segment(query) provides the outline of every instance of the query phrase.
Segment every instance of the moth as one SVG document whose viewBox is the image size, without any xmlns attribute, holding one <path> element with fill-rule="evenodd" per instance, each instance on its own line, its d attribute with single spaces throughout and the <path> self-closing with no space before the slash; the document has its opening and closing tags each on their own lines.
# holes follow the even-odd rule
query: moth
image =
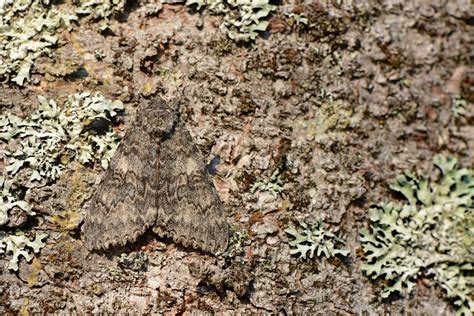
<svg viewBox="0 0 474 316">
<path fill-rule="evenodd" d="M 223 253 L 228 245 L 228 227 L 223 207 L 201 156 L 184 124 L 180 119 L 179 113 L 159 97 L 149 102 L 142 102 L 138 109 L 136 118 L 126 133 L 101 180 L 86 212 L 82 229 L 85 246 L 91 250 L 102 250 L 135 242 L 137 238 L 150 229 L 163 237 L 170 237 L 174 242 L 215 254 Z"/>
</svg>

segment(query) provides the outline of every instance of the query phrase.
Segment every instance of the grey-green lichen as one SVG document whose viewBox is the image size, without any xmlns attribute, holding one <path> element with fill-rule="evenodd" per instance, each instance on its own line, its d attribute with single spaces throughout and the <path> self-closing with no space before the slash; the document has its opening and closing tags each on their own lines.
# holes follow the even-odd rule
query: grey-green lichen
<svg viewBox="0 0 474 316">
<path fill-rule="evenodd" d="M 145 271 L 147 267 L 149 260 L 148 256 L 146 253 L 142 252 L 131 252 L 133 253 L 125 254 L 127 253 L 122 253 L 119 259 L 119 265 L 124 268 L 127 269 L 138 272 L 139 271 Z"/>
<path fill-rule="evenodd" d="M 305 14 L 304 13 L 300 13 L 286 12 L 283 14 L 291 21 L 298 26 L 303 25 L 308 26 L 309 22 L 309 21 Z"/>
<path fill-rule="evenodd" d="M 57 29 L 62 26 L 67 27 L 71 26 L 71 21 L 77 20 L 76 16 L 59 10 L 53 7 L 50 9 L 47 8 L 48 1 L 18 1 L 8 0 L 0 2 L 0 77 L 9 78 L 18 85 L 22 85 L 30 79 L 30 73 L 36 59 L 40 56 L 49 54 L 50 48 L 57 44 L 58 40 L 56 33 Z"/>
<path fill-rule="evenodd" d="M 244 251 L 244 245 L 246 240 L 248 239 L 248 235 L 246 231 L 241 230 L 236 227 L 232 227 L 229 240 L 229 245 L 227 249 L 224 254 L 224 256 L 231 258 L 233 258 L 237 256 L 242 254 Z"/>
<path fill-rule="evenodd" d="M 6 224 L 9 220 L 8 215 L 11 210 L 15 208 L 19 208 L 23 211 L 30 215 L 35 215 L 35 213 L 32 209 L 31 205 L 29 205 L 26 201 L 18 200 L 16 196 L 11 192 L 11 188 L 12 182 L 7 180 L 5 176 L 0 176 L 0 227 Z"/>
<path fill-rule="evenodd" d="M 5 81 L 10 80 L 21 86 L 30 80 L 31 73 L 34 72 L 35 63 L 39 57 L 51 55 L 52 49 L 56 47 L 60 41 L 59 34 L 62 29 L 71 29 L 74 21 L 78 20 L 77 14 L 86 14 L 98 18 L 106 18 L 114 12 L 122 10 L 126 0 L 117 0 L 101 1 L 97 0 L 85 1 L 76 1 L 72 4 L 68 3 L 52 3 L 48 0 L 23 0 L 19 1 L 9 0 L 2 0 L 0 4 L 0 80 Z"/>
<path fill-rule="evenodd" d="M 105 170 L 117 146 L 121 136 L 113 131 L 109 123 L 123 108 L 122 101 L 112 101 L 99 94 L 79 93 L 68 97 L 68 98 L 61 108 L 54 100 L 48 100 L 42 96 L 38 97 L 39 108 L 26 118 L 21 118 L 12 114 L 0 114 L 0 140 L 8 143 L 5 150 L 6 164 L 1 183 L 0 218 L 0 227 L 7 222 L 9 210 L 14 207 L 18 207 L 31 214 L 31 207 L 25 202 L 20 200 L 11 189 L 13 184 L 20 184 L 27 188 L 46 184 L 58 178 L 70 160 L 74 158 L 82 164 L 99 162 Z M 107 128 L 101 133 L 97 133 L 89 128 L 90 124 L 102 120 Z"/>
<path fill-rule="evenodd" d="M 350 251 L 345 249 L 338 248 L 337 245 L 343 244 L 344 240 L 325 227 L 324 222 L 320 221 L 315 225 L 311 226 L 304 222 L 298 222 L 302 229 L 301 233 L 294 227 L 287 228 L 285 232 L 293 238 L 288 242 L 290 246 L 290 254 L 296 255 L 300 258 L 307 259 L 307 258 L 312 259 L 315 255 L 319 258 L 322 254 L 327 258 L 333 257 L 337 255 L 340 255 L 344 257 L 348 255 Z"/>
<path fill-rule="evenodd" d="M 279 196 L 283 191 L 283 186 L 284 184 L 282 179 L 281 178 L 281 169 L 277 168 L 273 173 L 269 179 L 265 181 L 256 181 L 252 186 L 250 190 L 251 193 L 255 193 L 257 190 L 260 191 L 265 191 L 269 192 L 275 197 Z"/>
<path fill-rule="evenodd" d="M 89 93 L 79 93 L 69 97 L 63 107 L 59 107 L 54 100 L 48 100 L 42 96 L 38 97 L 39 107 L 32 115 L 24 120 L 12 114 L 0 115 L 0 140 L 10 141 L 15 139 L 19 141 L 19 148 L 6 151 L 7 161 L 6 172 L 13 177 L 22 167 L 28 167 L 31 171 L 30 181 L 55 180 L 65 167 L 64 161 L 66 156 L 75 156 L 80 163 L 100 162 L 105 170 L 120 137 L 110 129 L 103 135 L 95 135 L 85 130 L 86 126 L 96 119 L 102 118 L 108 120 L 116 116 L 118 111 L 124 109 L 121 101 L 112 101 L 99 94 L 93 95 Z"/>
<path fill-rule="evenodd" d="M 97 19 L 102 18 L 107 18 L 115 13 L 122 11 L 125 6 L 126 0 L 80 0 L 75 2 L 76 8 L 76 13 L 83 15 L 91 15 L 92 17 Z"/>
<path fill-rule="evenodd" d="M 452 113 L 453 113 L 455 117 L 460 117 L 464 116 L 468 113 L 469 109 L 470 106 L 472 110 L 473 105 L 468 103 L 467 100 L 463 99 L 460 95 L 454 95 L 456 96 L 452 96 L 451 101 L 452 99 Z"/>
<path fill-rule="evenodd" d="M 204 0 L 187 0 L 185 4 L 189 6 L 193 5 L 197 6 L 198 11 L 202 6 L 207 5 L 208 9 L 210 13 L 224 15 L 224 20 L 220 27 L 222 32 L 226 34 L 230 39 L 237 41 L 254 41 L 260 32 L 266 31 L 269 24 L 268 18 L 272 12 L 276 10 L 276 6 L 271 4 L 269 0 L 230 0 L 226 1 L 220 0 L 212 0 L 208 1 Z"/>
<path fill-rule="evenodd" d="M 323 102 L 314 119 L 304 123 L 304 127 L 307 131 L 307 140 L 313 140 L 320 144 L 324 144 L 333 141 L 341 141 L 349 137 L 350 131 L 358 126 L 362 119 L 362 113 L 356 113 L 349 102 L 341 100 L 333 100 L 333 97 L 325 91 L 323 89 L 320 94 L 323 99 L 328 99 L 327 101 Z"/>
<path fill-rule="evenodd" d="M 440 171 L 438 179 L 432 180 L 425 176 L 418 176 L 410 172 L 400 175 L 390 187 L 404 196 L 408 203 L 383 203 L 372 206 L 369 210 L 370 225 L 368 229 L 364 228 L 360 231 L 362 247 L 366 255 L 366 263 L 362 265 L 362 270 L 373 279 L 381 277 L 388 281 L 382 293 L 382 297 L 386 297 L 395 292 L 411 292 L 418 277 L 433 277 L 437 284 L 443 289 L 458 308 L 458 314 L 471 315 L 474 309 L 473 295 L 474 283 L 473 271 L 474 255 L 474 169 L 458 169 L 458 159 L 435 156 L 434 163 Z"/>
<path fill-rule="evenodd" d="M 48 235 L 44 233 L 36 234 L 35 238 L 31 240 L 22 232 L 18 232 L 13 235 L 7 235 L 3 237 L 0 237 L 0 254 L 11 254 L 12 258 L 10 260 L 7 268 L 14 271 L 18 271 L 18 264 L 21 256 L 28 262 L 31 262 L 34 256 L 33 253 L 37 254 L 46 245 L 43 241 Z"/>
</svg>

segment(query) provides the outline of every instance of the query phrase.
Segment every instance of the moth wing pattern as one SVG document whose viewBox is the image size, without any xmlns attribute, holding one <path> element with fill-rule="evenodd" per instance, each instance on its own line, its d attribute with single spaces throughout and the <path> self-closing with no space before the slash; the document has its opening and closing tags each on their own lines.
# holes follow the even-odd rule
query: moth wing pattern
<svg viewBox="0 0 474 316">
<path fill-rule="evenodd" d="M 82 227 L 85 245 L 89 249 L 105 250 L 111 247 L 124 245 L 129 242 L 133 242 L 150 227 L 160 234 L 170 237 L 176 242 L 215 254 L 225 251 L 228 244 L 228 228 L 222 205 L 198 150 L 184 124 L 178 120 L 177 111 L 172 109 L 159 97 L 137 110 L 137 117 L 120 144 L 92 199 Z"/>
<path fill-rule="evenodd" d="M 163 142 L 160 147 L 158 175 L 160 185 L 157 192 L 157 207 L 158 211 L 155 231 L 170 237 L 176 242 L 215 254 L 224 252 L 228 245 L 228 227 L 222 205 L 203 160 L 188 131 L 182 122 L 178 122 L 171 137 Z"/>
<path fill-rule="evenodd" d="M 149 228 L 154 224 L 157 213 L 155 202 L 156 198 L 156 169 L 158 154 L 159 140 L 150 135 L 149 117 L 157 117 L 153 107 L 145 107 L 138 110 L 140 117 L 134 121 L 119 145 L 106 170 L 90 203 L 82 228 L 85 244 L 88 249 L 104 250 L 116 246 L 122 246 L 129 242 L 133 242 Z"/>
</svg>

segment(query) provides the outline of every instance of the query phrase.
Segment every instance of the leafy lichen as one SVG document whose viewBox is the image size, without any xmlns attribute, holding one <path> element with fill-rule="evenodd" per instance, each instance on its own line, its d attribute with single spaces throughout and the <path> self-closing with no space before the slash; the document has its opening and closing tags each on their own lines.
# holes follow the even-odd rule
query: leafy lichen
<svg viewBox="0 0 474 316">
<path fill-rule="evenodd" d="M 283 186 L 284 184 L 282 179 L 281 178 L 281 169 L 277 168 L 273 173 L 270 178 L 266 181 L 258 181 L 253 184 L 250 190 L 251 193 L 255 193 L 257 190 L 260 191 L 267 191 L 271 193 L 275 198 L 279 196 L 283 191 Z"/>
<path fill-rule="evenodd" d="M 7 150 L 5 155 L 8 156 L 6 170 L 9 176 L 13 176 L 22 168 L 27 166 L 32 171 L 29 181 L 55 180 L 65 167 L 64 163 L 68 154 L 77 157 L 82 164 L 98 161 L 106 168 L 119 139 L 118 135 L 112 131 L 108 131 L 103 135 L 95 135 L 85 130 L 86 125 L 95 120 L 101 118 L 109 120 L 117 115 L 117 111 L 121 111 L 124 107 L 120 101 L 111 101 L 100 95 L 92 95 L 85 93 L 72 95 L 61 109 L 54 100 L 48 100 L 42 96 L 38 97 L 39 109 L 26 119 L 22 119 L 12 114 L 0 115 L 0 140 L 9 141 L 15 139 L 20 141 L 20 146 L 13 151 Z M 58 165 L 58 161 L 64 162 Z"/>
<path fill-rule="evenodd" d="M 223 33 L 227 34 L 228 37 L 235 41 L 244 41 L 246 42 L 255 40 L 259 33 L 265 31 L 269 24 L 268 18 L 272 12 L 276 10 L 276 6 L 269 3 L 269 0 L 227 0 L 229 1 L 217 0 L 208 1 L 202 0 L 187 0 L 185 4 L 189 6 L 194 5 L 199 10 L 202 6 L 207 5 L 209 10 L 212 14 L 220 14 L 224 15 L 224 21 L 220 27 Z"/>
<path fill-rule="evenodd" d="M 80 0 L 76 2 L 76 10 L 75 10 L 77 14 L 86 15 L 90 15 L 96 19 L 103 18 L 107 18 L 117 12 L 120 12 L 125 6 L 126 0 Z"/>
<path fill-rule="evenodd" d="M 285 12 L 284 14 L 290 21 L 298 26 L 303 25 L 308 26 L 309 22 L 309 21 L 305 14 L 303 13 L 297 13 L 289 12 Z"/>
<path fill-rule="evenodd" d="M 415 175 L 409 172 L 399 176 L 390 188 L 402 194 L 407 200 L 406 204 L 386 203 L 372 206 L 369 211 L 370 226 L 361 230 L 361 241 L 367 262 L 361 266 L 366 274 L 374 279 L 382 277 L 390 282 L 383 290 L 382 297 L 386 297 L 395 292 L 412 291 L 415 285 L 415 281 L 419 276 L 432 277 L 454 302 L 458 309 L 458 314 L 472 314 L 474 307 L 473 296 L 474 280 L 472 276 L 474 259 L 474 211 L 474 169 L 458 169 L 457 159 L 435 156 L 434 163 L 441 173 L 437 181 L 431 181 L 428 177 Z"/>
<path fill-rule="evenodd" d="M 452 112 L 455 117 L 460 117 L 464 116 L 468 113 L 470 105 L 472 108 L 472 104 L 470 104 L 464 99 L 459 95 L 455 95 L 451 97 L 452 101 Z"/>
<path fill-rule="evenodd" d="M 288 242 L 291 248 L 290 253 L 304 259 L 310 258 L 311 260 L 315 255 L 319 257 L 323 255 L 328 258 L 340 255 L 344 257 L 349 254 L 349 250 L 335 248 L 339 244 L 343 244 L 344 240 L 326 228 L 323 222 L 319 221 L 316 225 L 312 226 L 309 225 L 304 222 L 300 222 L 299 224 L 303 230 L 301 234 L 296 228 L 292 227 L 285 230 L 286 233 L 290 235 L 293 239 Z"/>
<path fill-rule="evenodd" d="M 28 181 L 21 180 L 21 185 L 27 188 L 46 184 L 58 178 L 70 160 L 75 157 L 82 164 L 99 162 L 105 170 L 118 144 L 120 135 L 113 131 L 108 123 L 123 109 L 123 104 L 119 101 L 112 101 L 99 94 L 81 93 L 70 96 L 63 106 L 59 107 L 54 100 L 48 100 L 43 97 L 38 97 L 39 105 L 38 109 L 25 119 L 11 114 L 0 115 L 0 141 L 7 142 L 9 146 L 5 151 L 6 163 L 4 175 L 1 180 L 0 221 L 0 226 L 5 224 L 8 220 L 8 211 L 14 207 L 18 207 L 31 214 L 31 208 L 26 202 L 19 200 L 11 189 L 14 184 L 19 184 L 17 175 L 23 171 L 23 176 L 27 175 Z M 105 122 L 106 129 L 101 133 L 95 133 L 90 126 L 98 120 Z"/>
<path fill-rule="evenodd" d="M 232 227 L 229 241 L 229 245 L 226 251 L 225 250 L 224 256 L 231 258 L 233 258 L 243 253 L 244 251 L 244 246 L 245 242 L 248 238 L 248 235 L 246 231 L 241 230 L 236 227 Z"/>
<path fill-rule="evenodd" d="M 0 77 L 9 78 L 20 86 L 30 80 L 30 73 L 36 59 L 41 56 L 49 54 L 50 48 L 57 44 L 58 38 L 55 33 L 61 27 L 69 27 L 72 21 L 77 20 L 76 16 L 60 10 L 54 7 L 49 10 L 43 1 L 7 1 L 0 2 Z"/>
<path fill-rule="evenodd" d="M 131 252 L 133 253 L 125 254 L 127 253 L 122 253 L 119 259 L 119 265 L 124 268 L 129 269 L 136 272 L 141 271 L 145 271 L 147 268 L 147 266 L 149 259 L 147 254 L 143 252 Z"/>
<path fill-rule="evenodd" d="M 107 18 L 114 13 L 123 9 L 126 0 L 118 0 L 100 1 L 96 0 L 82 1 L 77 1 L 72 4 L 66 3 L 51 3 L 47 0 L 25 0 L 21 1 L 3 0 L 0 4 L 0 78 L 4 80 L 10 80 L 21 86 L 28 82 L 37 65 L 38 58 L 51 55 L 52 49 L 59 46 L 61 29 L 72 29 L 73 22 L 78 20 L 77 14 L 87 15 L 97 18 Z"/>
<path fill-rule="evenodd" d="M 0 227 L 8 223 L 9 219 L 8 215 L 11 210 L 15 208 L 19 208 L 25 212 L 29 215 L 35 215 L 35 213 L 32 209 L 31 205 L 30 205 L 25 201 L 20 200 L 12 191 L 11 188 L 12 182 L 7 180 L 5 176 L 0 176 Z"/>
<path fill-rule="evenodd" d="M 11 252 L 12 257 L 9 262 L 8 269 L 15 271 L 19 270 L 18 269 L 18 264 L 21 256 L 28 262 L 32 262 L 30 261 L 34 258 L 33 253 L 39 253 L 40 251 L 45 245 L 43 241 L 48 235 L 44 233 L 37 234 L 33 240 L 30 240 L 23 232 L 19 232 L 14 235 L 8 235 L 4 237 L 0 237 L 0 254 L 10 254 Z"/>
</svg>

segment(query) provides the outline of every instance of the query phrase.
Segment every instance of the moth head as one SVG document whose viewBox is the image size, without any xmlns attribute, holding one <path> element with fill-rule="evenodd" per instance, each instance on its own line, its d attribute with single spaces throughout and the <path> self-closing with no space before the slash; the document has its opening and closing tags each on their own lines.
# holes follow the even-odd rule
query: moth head
<svg viewBox="0 0 474 316">
<path fill-rule="evenodd" d="M 149 103 L 146 110 L 139 114 L 145 117 L 137 117 L 137 120 L 147 120 L 148 124 L 144 124 L 146 128 L 146 132 L 154 137 L 159 138 L 170 136 L 173 132 L 178 119 L 179 112 L 175 109 L 169 106 L 165 101 L 160 98 L 156 98 L 151 102 Z"/>
</svg>

